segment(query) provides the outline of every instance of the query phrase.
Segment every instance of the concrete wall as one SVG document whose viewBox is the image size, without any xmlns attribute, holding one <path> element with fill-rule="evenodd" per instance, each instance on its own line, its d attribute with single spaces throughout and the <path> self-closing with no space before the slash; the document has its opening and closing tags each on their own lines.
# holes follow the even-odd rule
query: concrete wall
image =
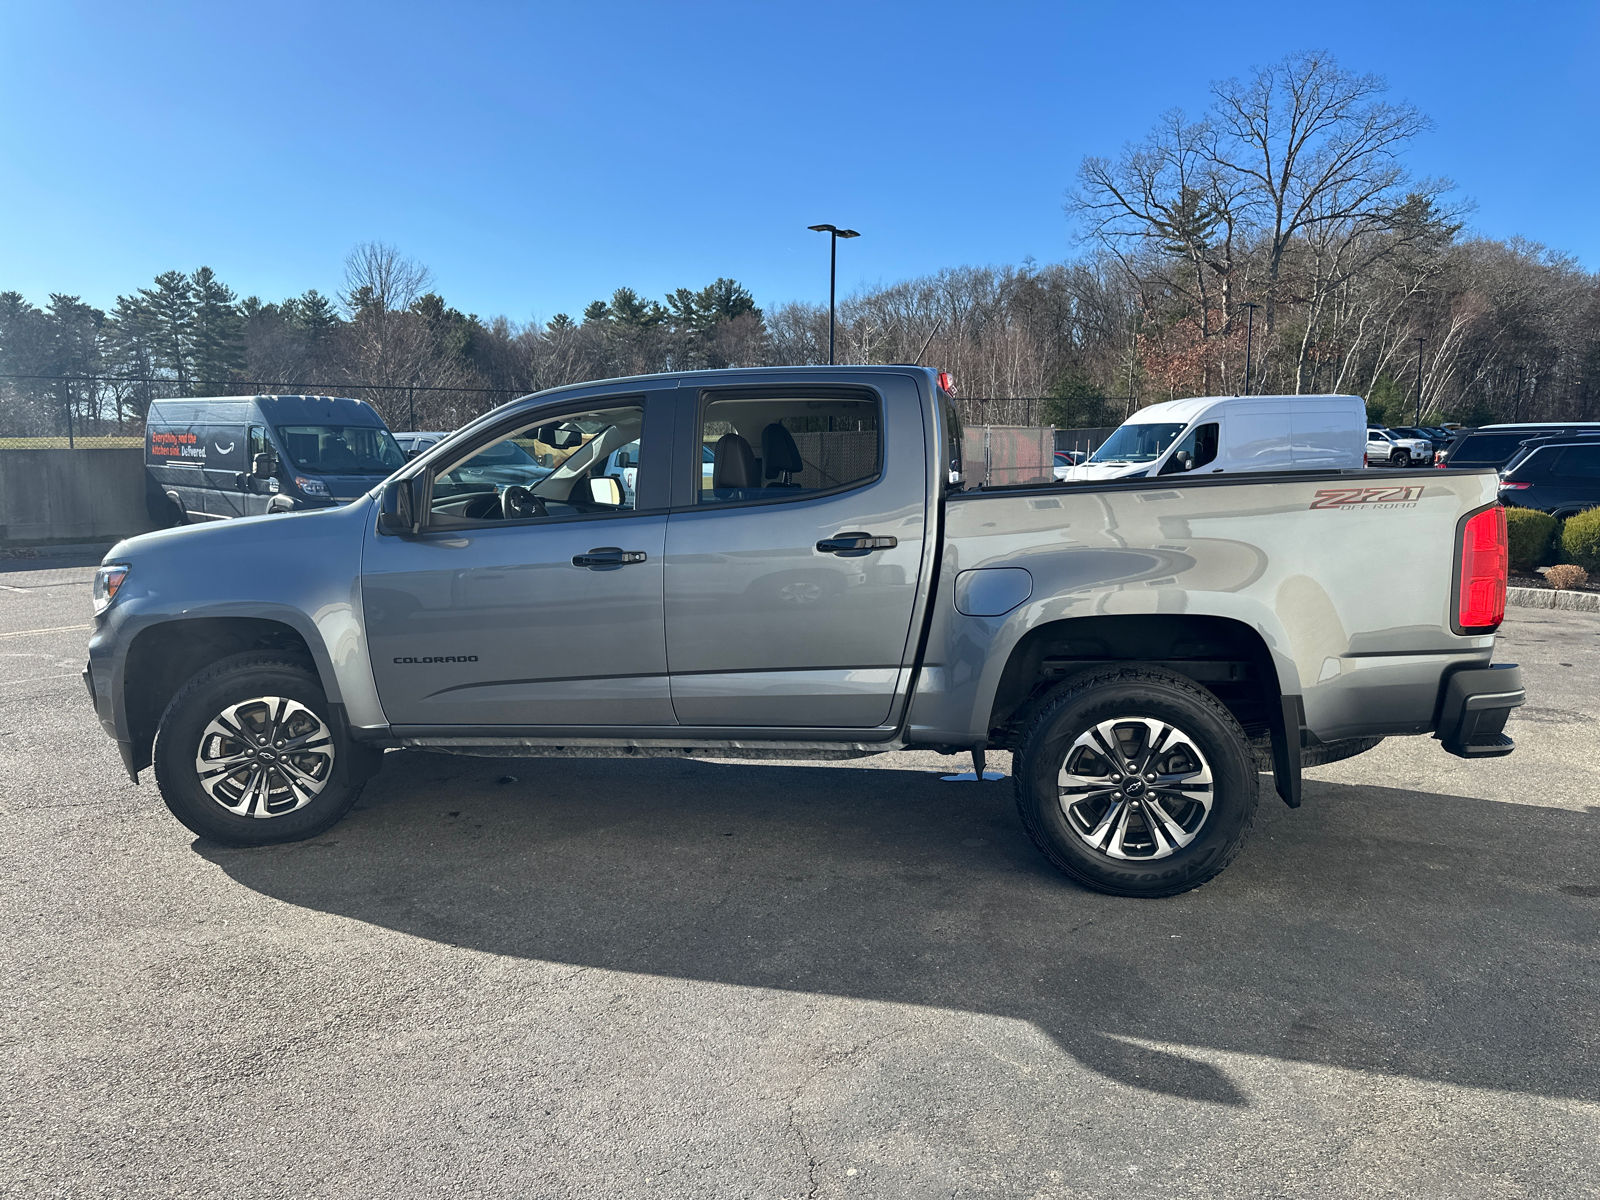
<svg viewBox="0 0 1600 1200">
<path fill-rule="evenodd" d="M 111 541 L 155 528 L 147 509 L 143 447 L 111 449 L 0 449 L 0 545 L 34 544 L 78 540 Z"/>
</svg>

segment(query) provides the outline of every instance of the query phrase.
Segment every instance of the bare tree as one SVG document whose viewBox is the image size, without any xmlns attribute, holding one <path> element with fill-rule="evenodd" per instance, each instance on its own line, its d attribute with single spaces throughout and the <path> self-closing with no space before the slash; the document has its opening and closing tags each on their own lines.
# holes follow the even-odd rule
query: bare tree
<svg viewBox="0 0 1600 1200">
<path fill-rule="evenodd" d="M 381 312 L 404 310 L 429 290 L 434 282 L 431 272 L 426 266 L 402 256 L 396 247 L 380 242 L 365 242 L 357 245 L 346 257 L 344 264 L 345 286 L 339 297 L 352 317 L 365 310 L 374 308 Z"/>
<path fill-rule="evenodd" d="M 1230 79 L 1213 85 L 1214 106 L 1207 155 L 1216 168 L 1248 183 L 1247 213 L 1264 235 L 1266 328 L 1271 343 L 1286 256 L 1294 239 L 1324 226 L 1346 225 L 1360 231 L 1379 231 L 1404 195 L 1408 176 L 1397 156 L 1410 140 L 1432 126 L 1430 121 L 1409 103 L 1392 104 L 1379 98 L 1388 88 L 1382 77 L 1344 72 L 1325 51 L 1294 54 L 1242 81 Z"/>
<path fill-rule="evenodd" d="M 1247 181 L 1215 160 L 1213 130 L 1207 121 L 1191 123 L 1176 108 L 1164 114 L 1143 144 L 1127 147 L 1116 163 L 1102 157 L 1086 157 L 1079 170 L 1079 188 L 1068 197 L 1067 210 L 1085 220 L 1085 234 L 1111 251 L 1132 279 L 1146 279 L 1153 264 L 1167 286 L 1187 297 L 1197 310 L 1203 337 L 1229 334 L 1234 317 L 1240 231 L 1251 204 Z M 1173 260 L 1185 265 L 1182 274 L 1160 269 Z"/>
</svg>

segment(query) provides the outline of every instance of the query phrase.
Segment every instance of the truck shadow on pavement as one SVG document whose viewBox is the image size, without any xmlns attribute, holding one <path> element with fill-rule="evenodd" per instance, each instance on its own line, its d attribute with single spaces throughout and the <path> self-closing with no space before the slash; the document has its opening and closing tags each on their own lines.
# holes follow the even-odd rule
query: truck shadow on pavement
<svg viewBox="0 0 1600 1200">
<path fill-rule="evenodd" d="M 1593 858 L 1600 814 L 1309 781 L 1304 809 L 1288 812 L 1265 787 L 1255 832 L 1240 858 L 1210 886 L 1170 901 L 1129 901 L 1086 892 L 1059 876 L 1029 843 L 1015 816 L 1011 784 L 945 786 L 929 771 L 646 760 L 490 760 L 404 752 L 392 755 L 354 813 L 322 839 L 259 851 L 194 846 L 240 884 L 283 901 L 437 941 L 505 955 L 665 976 L 988 1013 L 1032 1022 L 1083 1064 L 1121 1083 L 1167 1095 L 1231 1105 L 1248 1103 L 1223 1073 L 1183 1049 L 1200 1047 L 1485 1088 L 1600 1101 L 1600 1027 L 1593 1000 L 1600 992 L 1600 867 Z"/>
</svg>

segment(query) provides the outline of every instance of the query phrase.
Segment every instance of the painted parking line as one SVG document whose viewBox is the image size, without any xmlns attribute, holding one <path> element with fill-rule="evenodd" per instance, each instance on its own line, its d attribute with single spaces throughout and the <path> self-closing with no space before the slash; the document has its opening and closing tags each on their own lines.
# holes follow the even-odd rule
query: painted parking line
<svg viewBox="0 0 1600 1200">
<path fill-rule="evenodd" d="M 62 679 L 81 679 L 81 674 L 63 674 L 10 680 L 0 679 L 0 687 L 39 681 Z"/>
<path fill-rule="evenodd" d="M 0 639 L 32 636 L 82 630 L 92 628 L 87 624 L 76 624 L 67 626 L 0 633 Z"/>
</svg>

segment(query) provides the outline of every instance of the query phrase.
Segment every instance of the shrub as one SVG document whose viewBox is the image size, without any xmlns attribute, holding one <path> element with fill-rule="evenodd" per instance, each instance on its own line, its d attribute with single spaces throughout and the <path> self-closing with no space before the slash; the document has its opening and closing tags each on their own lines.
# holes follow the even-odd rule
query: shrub
<svg viewBox="0 0 1600 1200">
<path fill-rule="evenodd" d="M 1561 535 L 1562 556 L 1591 573 L 1600 573 L 1600 508 L 1594 508 L 1571 517 L 1564 524 Z"/>
<path fill-rule="evenodd" d="M 1508 545 L 1510 566 L 1514 569 L 1528 571 L 1544 562 L 1558 528 L 1558 522 L 1548 514 L 1530 509 L 1513 507 L 1507 509 Z"/>
<path fill-rule="evenodd" d="M 1563 590 L 1586 586 L 1589 581 L 1588 573 L 1583 567 L 1573 564 L 1560 564 L 1549 568 L 1545 576 L 1547 582 L 1552 588 Z"/>
</svg>

